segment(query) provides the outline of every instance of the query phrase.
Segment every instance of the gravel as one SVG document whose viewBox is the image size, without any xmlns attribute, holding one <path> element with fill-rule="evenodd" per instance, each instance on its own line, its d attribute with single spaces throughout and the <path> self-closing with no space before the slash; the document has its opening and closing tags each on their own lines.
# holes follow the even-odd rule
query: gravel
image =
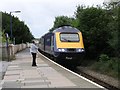
<svg viewBox="0 0 120 90">
<path fill-rule="evenodd" d="M 79 70 L 83 72 L 96 78 L 102 81 L 104 81 L 104 82 L 109 84 L 110 85 L 114 86 L 118 88 L 120 88 L 119 84 L 119 80 L 116 79 L 112 77 L 99 73 L 96 72 L 91 70 L 87 67 L 78 67 Z"/>
</svg>

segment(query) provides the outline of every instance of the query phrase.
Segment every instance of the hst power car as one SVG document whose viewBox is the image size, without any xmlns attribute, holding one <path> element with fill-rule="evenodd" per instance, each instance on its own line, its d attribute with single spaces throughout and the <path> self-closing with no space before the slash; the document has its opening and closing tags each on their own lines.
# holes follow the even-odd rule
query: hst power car
<svg viewBox="0 0 120 90">
<path fill-rule="evenodd" d="M 76 65 L 81 59 L 84 54 L 85 51 L 83 41 L 82 33 L 77 29 L 70 26 L 62 26 L 64 27 L 60 27 L 56 29 L 52 32 L 47 33 L 43 36 L 40 39 L 40 46 L 39 44 L 40 49 L 42 52 L 51 56 L 53 56 L 55 61 L 59 61 L 63 63 L 67 63 L 65 62 Z"/>
</svg>

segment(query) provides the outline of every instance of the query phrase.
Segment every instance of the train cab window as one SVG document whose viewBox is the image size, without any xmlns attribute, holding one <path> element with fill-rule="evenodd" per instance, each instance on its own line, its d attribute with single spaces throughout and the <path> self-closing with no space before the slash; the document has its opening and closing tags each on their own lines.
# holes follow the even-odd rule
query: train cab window
<svg viewBox="0 0 120 90">
<path fill-rule="evenodd" d="M 78 33 L 61 33 L 60 36 L 60 40 L 63 42 L 79 42 L 79 37 Z"/>
</svg>

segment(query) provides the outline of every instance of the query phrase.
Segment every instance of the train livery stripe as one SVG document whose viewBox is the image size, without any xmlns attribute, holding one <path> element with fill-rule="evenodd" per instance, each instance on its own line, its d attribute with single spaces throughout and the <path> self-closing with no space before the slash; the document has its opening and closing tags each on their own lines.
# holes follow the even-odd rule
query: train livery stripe
<svg viewBox="0 0 120 90">
<path fill-rule="evenodd" d="M 61 42 L 60 39 L 60 32 L 56 32 L 56 42 L 57 48 L 84 48 L 83 42 L 82 33 L 80 32 L 78 33 L 80 37 L 80 41 L 78 42 L 73 42 L 75 43 L 71 42 Z"/>
</svg>

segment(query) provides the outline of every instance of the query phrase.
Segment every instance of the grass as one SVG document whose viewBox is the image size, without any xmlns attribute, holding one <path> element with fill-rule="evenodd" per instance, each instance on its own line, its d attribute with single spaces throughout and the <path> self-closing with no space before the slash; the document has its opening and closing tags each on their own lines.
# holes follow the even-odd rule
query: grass
<svg viewBox="0 0 120 90">
<path fill-rule="evenodd" d="M 111 58 L 110 60 L 106 61 L 100 61 L 93 63 L 90 67 L 91 69 L 103 74 L 113 77 L 117 79 L 120 79 L 120 74 L 119 76 L 120 70 L 120 66 L 119 68 L 120 63 L 120 59 L 118 58 Z"/>
<path fill-rule="evenodd" d="M 90 69 L 99 73 L 101 73 L 112 77 L 120 80 L 120 58 L 116 57 L 114 57 L 110 58 L 105 56 L 106 57 L 99 58 L 99 60 L 88 60 L 90 59 L 84 60 L 82 61 L 81 66 L 85 67 L 89 67 Z"/>
</svg>

